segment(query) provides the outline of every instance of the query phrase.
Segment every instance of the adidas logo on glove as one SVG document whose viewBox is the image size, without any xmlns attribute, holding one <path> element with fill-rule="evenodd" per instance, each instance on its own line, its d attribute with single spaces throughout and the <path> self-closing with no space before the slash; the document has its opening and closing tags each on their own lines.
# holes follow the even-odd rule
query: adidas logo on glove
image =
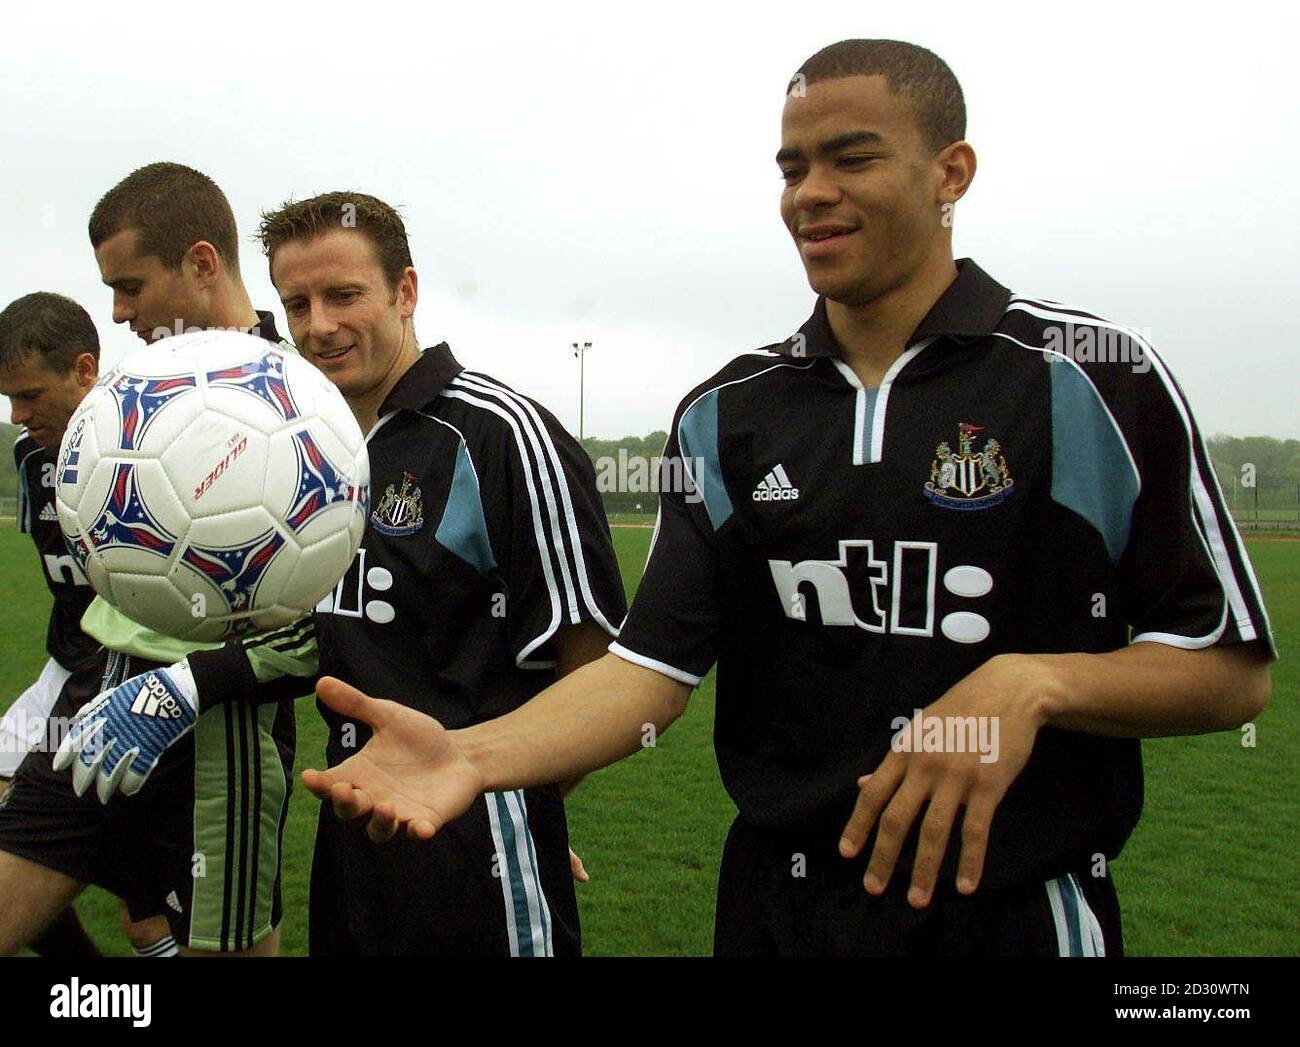
<svg viewBox="0 0 1300 1047">
<path fill-rule="evenodd" d="M 198 712 L 198 693 L 188 662 L 184 659 L 168 667 L 145 671 L 105 691 L 78 710 L 52 761 L 55 772 L 72 768 L 73 789 L 82 797 L 93 782 L 100 802 L 106 804 L 114 794 L 133 795 L 144 785 L 167 749 L 194 728 Z"/>
<path fill-rule="evenodd" d="M 175 719 L 182 715 L 181 707 L 162 681 L 152 672 L 145 677 L 140 691 L 131 707 L 131 713 L 163 719 Z"/>
</svg>

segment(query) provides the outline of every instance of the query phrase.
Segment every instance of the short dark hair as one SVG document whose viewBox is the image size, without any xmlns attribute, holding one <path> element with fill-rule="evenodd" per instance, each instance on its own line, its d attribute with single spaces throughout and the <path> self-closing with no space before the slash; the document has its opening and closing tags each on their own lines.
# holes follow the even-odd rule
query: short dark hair
<svg viewBox="0 0 1300 1047">
<path fill-rule="evenodd" d="M 405 269 L 413 266 L 407 234 L 400 214 L 397 209 L 371 195 L 355 191 L 332 191 L 301 201 L 285 201 L 278 210 L 263 213 L 257 236 L 267 257 L 272 263 L 275 251 L 288 242 L 314 239 L 334 230 L 352 228 L 365 234 L 374 246 L 379 263 L 390 289 L 396 288 Z"/>
<path fill-rule="evenodd" d="M 16 299 L 0 313 L 0 372 L 21 365 L 33 354 L 40 354 L 47 369 L 64 373 L 71 370 L 76 356 L 90 352 L 98 362 L 100 351 L 98 334 L 89 314 L 76 302 L 64 296 L 49 292 L 35 292 Z"/>
<path fill-rule="evenodd" d="M 135 170 L 105 194 L 95 206 L 88 224 L 89 237 L 94 248 L 123 230 L 133 228 L 139 232 L 139 254 L 157 256 L 164 266 L 175 271 L 192 245 L 200 240 L 211 243 L 229 269 L 235 274 L 239 273 L 238 238 L 234 215 L 226 196 L 213 180 L 199 171 L 177 163 L 157 162 Z"/>
<path fill-rule="evenodd" d="M 799 86 L 842 77 L 882 75 L 892 91 L 906 98 L 915 111 L 917 125 L 927 145 L 936 151 L 965 138 L 966 112 L 962 90 L 950 67 L 933 52 L 914 44 L 894 40 L 850 39 L 828 45 L 805 61 L 788 85 L 787 94 Z"/>
</svg>

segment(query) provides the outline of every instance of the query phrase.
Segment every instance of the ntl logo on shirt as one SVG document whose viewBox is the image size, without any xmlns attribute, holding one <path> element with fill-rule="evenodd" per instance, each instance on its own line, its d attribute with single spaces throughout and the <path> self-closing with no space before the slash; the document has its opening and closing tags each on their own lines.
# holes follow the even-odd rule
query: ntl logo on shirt
<svg viewBox="0 0 1300 1047">
<path fill-rule="evenodd" d="M 807 599 L 800 586 L 808 586 L 815 592 L 822 626 L 852 626 L 873 633 L 933 637 L 936 614 L 939 549 L 936 542 L 894 541 L 891 558 L 877 559 L 875 541 L 868 539 L 840 540 L 838 560 L 768 560 L 773 582 L 787 618 L 803 622 L 809 621 Z M 990 573 L 976 565 L 956 565 L 943 572 L 942 587 L 950 594 L 961 599 L 978 599 L 990 594 L 995 584 Z M 950 641 L 966 644 L 980 643 L 989 637 L 992 625 L 984 616 L 968 610 L 956 610 L 941 617 L 939 631 Z M 848 581 L 851 566 L 855 575 L 867 581 L 866 591 L 859 594 L 860 608 Z M 903 592 L 907 578 L 913 580 L 907 599 Z"/>
<path fill-rule="evenodd" d="M 50 1015 L 55 1018 L 130 1018 L 134 1027 L 147 1027 L 151 1021 L 151 985 L 82 983 L 74 976 L 68 984 L 57 983 L 51 989 Z"/>
<path fill-rule="evenodd" d="M 367 550 L 364 546 L 359 548 L 356 557 L 333 591 L 324 595 L 314 608 L 317 613 L 331 613 L 350 618 L 362 618 L 380 625 L 388 624 L 394 620 L 396 611 L 392 604 L 384 600 L 367 598 L 367 594 L 372 591 L 383 593 L 392 589 L 394 582 L 393 573 L 381 566 L 366 567 Z"/>
</svg>

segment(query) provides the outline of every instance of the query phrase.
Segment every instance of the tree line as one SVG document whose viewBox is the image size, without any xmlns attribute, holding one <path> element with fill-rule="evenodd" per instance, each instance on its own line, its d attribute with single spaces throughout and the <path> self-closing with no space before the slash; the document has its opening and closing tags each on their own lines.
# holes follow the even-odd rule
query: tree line
<svg viewBox="0 0 1300 1047">
<path fill-rule="evenodd" d="M 1260 436 L 1241 437 L 1217 433 L 1205 441 L 1228 503 L 1238 510 L 1300 510 L 1300 440 Z M 627 436 L 617 439 L 587 438 L 581 442 L 596 468 L 598 487 L 608 513 L 638 512 L 655 513 L 658 502 L 650 477 L 668 437 L 662 430 L 641 437 Z M 0 460 L 0 508 L 11 514 L 16 490 L 16 472 L 11 449 L 18 430 L 13 426 L 0 422 L 0 433 L 6 441 Z"/>
</svg>

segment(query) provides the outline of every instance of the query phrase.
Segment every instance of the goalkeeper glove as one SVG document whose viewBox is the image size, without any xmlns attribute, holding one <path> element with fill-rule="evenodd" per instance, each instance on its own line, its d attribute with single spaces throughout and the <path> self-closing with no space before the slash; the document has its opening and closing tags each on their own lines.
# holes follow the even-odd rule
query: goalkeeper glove
<svg viewBox="0 0 1300 1047">
<path fill-rule="evenodd" d="M 54 758 L 54 770 L 61 771 L 72 765 L 74 790 L 82 796 L 95 779 L 99 801 L 105 805 L 117 790 L 131 796 L 143 786 L 167 749 L 194 728 L 198 713 L 197 689 L 186 659 L 167 668 L 152 670 L 131 678 L 80 707 Z"/>
</svg>

